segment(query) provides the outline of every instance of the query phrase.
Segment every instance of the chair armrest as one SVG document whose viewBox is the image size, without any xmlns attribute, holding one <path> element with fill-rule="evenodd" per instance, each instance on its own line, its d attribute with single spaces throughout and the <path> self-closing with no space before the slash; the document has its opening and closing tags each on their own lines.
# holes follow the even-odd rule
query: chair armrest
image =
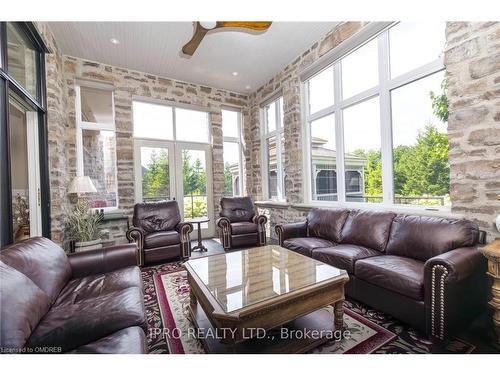
<svg viewBox="0 0 500 375">
<path fill-rule="evenodd" d="M 254 215 L 252 218 L 252 222 L 259 225 L 260 226 L 258 227 L 263 226 L 267 223 L 268 220 L 266 216 L 264 215 Z"/>
<path fill-rule="evenodd" d="M 139 248 L 140 249 L 142 249 L 144 245 L 144 241 L 145 231 L 140 228 L 131 226 L 127 231 L 126 234 L 126 238 L 128 239 L 130 243 L 135 242 Z"/>
<path fill-rule="evenodd" d="M 193 230 L 193 225 L 190 223 L 185 222 L 181 222 L 176 226 L 175 230 L 182 235 L 188 234 L 192 232 Z M 181 237 L 182 239 L 182 236 Z"/>
<path fill-rule="evenodd" d="M 130 266 L 138 266 L 138 249 L 136 243 L 131 244 L 117 245 L 115 246 L 92 250 L 69 254 L 68 258 L 72 271 L 72 278 L 78 278 L 96 274 L 102 274 Z"/>
<path fill-rule="evenodd" d="M 231 228 L 229 219 L 225 217 L 220 217 L 216 222 L 217 227 L 221 228 L 223 231 L 226 230 L 230 232 Z"/>
<path fill-rule="evenodd" d="M 446 283 L 458 282 L 471 276 L 478 273 L 485 273 L 487 264 L 486 260 L 476 247 L 462 247 L 436 256 L 427 260 L 425 264 L 425 279 L 430 281 L 437 268 L 446 273 Z"/>
<path fill-rule="evenodd" d="M 275 231 L 278 236 L 280 246 L 282 246 L 284 241 L 287 239 L 297 237 L 307 237 L 307 221 L 302 222 L 283 224 L 279 224 L 275 226 Z"/>
</svg>

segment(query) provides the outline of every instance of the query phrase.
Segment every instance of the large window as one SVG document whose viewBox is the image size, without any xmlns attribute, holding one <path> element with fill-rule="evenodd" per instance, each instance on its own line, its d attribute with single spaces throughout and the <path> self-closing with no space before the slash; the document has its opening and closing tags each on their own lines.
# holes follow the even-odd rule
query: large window
<svg viewBox="0 0 500 375">
<path fill-rule="evenodd" d="M 264 152 L 263 156 L 265 164 L 263 176 L 268 176 L 263 178 L 265 191 L 268 199 L 281 201 L 285 201 L 284 172 L 284 140 L 283 117 L 283 98 L 279 97 L 263 107 L 262 111 L 263 121 L 262 138 L 261 143 L 264 147 Z"/>
<path fill-rule="evenodd" d="M 310 168 L 311 201 L 330 201 L 438 206 L 449 206 L 449 180 L 446 83 L 444 79 L 444 66 L 441 57 L 445 42 L 444 23 L 398 23 L 380 33 L 360 46 L 354 46 L 350 53 L 339 58 L 330 66 L 305 81 L 307 104 L 307 133 L 309 137 L 308 164 Z"/>
<path fill-rule="evenodd" d="M 242 185 L 242 162 L 241 139 L 241 112 L 236 110 L 222 109 L 222 116 L 223 146 L 224 176 L 224 196 L 238 196 L 242 195 L 243 188 Z"/>
<path fill-rule="evenodd" d="M 44 55 L 46 49 L 41 38 L 33 24 L 29 22 L 0 22 L 0 199 L 0 208 L 2 220 L 0 231 L 0 246 L 35 236 L 50 237 L 50 200 L 47 146 L 46 103 L 44 84 L 45 69 L 44 64 Z"/>
<path fill-rule="evenodd" d="M 113 94 L 112 87 L 90 83 L 76 85 L 77 148 L 77 175 L 89 176 L 96 189 L 96 193 L 92 193 L 89 198 L 92 208 L 110 210 L 118 207 L 117 182 L 116 140 L 115 129 Z"/>
</svg>

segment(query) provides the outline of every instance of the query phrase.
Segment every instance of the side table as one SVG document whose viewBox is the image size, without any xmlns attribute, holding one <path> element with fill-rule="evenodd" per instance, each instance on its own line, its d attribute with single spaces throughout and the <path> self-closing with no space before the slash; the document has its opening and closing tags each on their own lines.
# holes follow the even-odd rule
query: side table
<svg viewBox="0 0 500 375">
<path fill-rule="evenodd" d="M 497 337 L 497 344 L 500 345 L 500 239 L 497 239 L 489 244 L 479 249 L 483 255 L 488 259 L 488 269 L 487 274 L 493 278 L 492 293 L 492 298 L 489 302 L 489 304 L 493 309 L 493 321 Z"/>
<path fill-rule="evenodd" d="M 202 223 L 207 223 L 211 220 L 207 218 L 202 218 L 200 219 L 196 219 L 186 220 L 186 222 L 197 225 L 197 238 L 198 244 L 191 249 L 191 251 L 194 251 L 199 250 L 202 252 L 206 252 L 209 250 L 203 245 L 202 241 L 201 226 Z"/>
</svg>

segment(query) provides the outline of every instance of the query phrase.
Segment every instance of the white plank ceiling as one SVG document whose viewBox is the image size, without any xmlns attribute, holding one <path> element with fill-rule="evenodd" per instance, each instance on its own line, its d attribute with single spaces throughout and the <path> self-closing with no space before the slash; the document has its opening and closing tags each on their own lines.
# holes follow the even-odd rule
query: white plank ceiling
<svg viewBox="0 0 500 375">
<path fill-rule="evenodd" d="M 322 37 L 338 23 L 334 22 L 274 22 L 266 32 L 257 35 L 243 32 L 226 31 L 209 33 L 191 58 L 182 57 L 181 48 L 192 36 L 194 25 L 190 22 L 51 22 L 50 24 L 57 42 L 64 54 L 180 80 L 229 90 L 242 93 L 247 93 L 258 88 Z M 114 38 L 121 42 L 115 45 L 109 41 Z"/>
</svg>

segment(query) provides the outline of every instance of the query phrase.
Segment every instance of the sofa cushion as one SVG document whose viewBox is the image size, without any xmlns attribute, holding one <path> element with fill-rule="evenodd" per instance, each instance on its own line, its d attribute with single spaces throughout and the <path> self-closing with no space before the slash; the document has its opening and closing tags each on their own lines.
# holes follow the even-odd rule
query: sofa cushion
<svg viewBox="0 0 500 375">
<path fill-rule="evenodd" d="M 10 350 L 14 353 L 23 347 L 34 329 L 50 307 L 50 299 L 45 292 L 40 289 L 37 285 L 24 274 L 0 261 L 0 315 L 1 319 L 0 326 L 0 347 L 4 350 Z"/>
<path fill-rule="evenodd" d="M 160 201 L 162 202 L 142 203 L 137 203 L 134 207 L 133 223 L 135 227 L 142 228 L 145 232 L 150 233 L 161 231 L 172 231 L 180 223 L 181 219 L 180 213 L 177 201 Z"/>
<path fill-rule="evenodd" d="M 135 326 L 146 327 L 144 303 L 142 288 L 131 287 L 125 289 L 104 294 L 94 298 L 89 297 L 75 301 L 71 298 L 59 302 L 58 306 L 53 306 L 40 322 L 30 337 L 27 344 L 30 347 L 38 347 L 42 346 L 61 347 L 63 352 L 91 343 L 124 328 Z"/>
<path fill-rule="evenodd" d="M 409 215 L 397 215 L 394 220 L 386 250 L 387 254 L 397 255 L 417 259 L 423 261 L 457 248 L 474 246 L 478 242 L 479 230 L 477 225 L 467 220 L 458 220 L 434 217 L 430 217 Z"/>
<path fill-rule="evenodd" d="M 318 248 L 327 247 L 331 247 L 335 245 L 331 241 L 319 238 L 311 237 L 299 237 L 297 238 L 288 239 L 283 242 L 283 246 L 286 248 L 307 256 L 312 257 L 312 250 Z"/>
<path fill-rule="evenodd" d="M 243 234 L 247 234 L 254 233 L 258 232 L 258 225 L 252 222 L 235 222 L 237 223 L 232 223 L 230 224 L 231 228 L 231 234 L 236 235 Z"/>
<path fill-rule="evenodd" d="M 307 217 L 309 236 L 323 238 L 330 240 L 337 243 L 340 242 L 343 227 L 349 214 L 349 210 L 336 208 L 332 209 L 312 208 Z"/>
<path fill-rule="evenodd" d="M 238 222 L 250 222 L 255 215 L 255 211 L 251 197 L 236 197 L 232 198 L 224 197 L 220 199 L 221 209 L 220 216 L 225 217 L 229 219 L 231 223 Z"/>
<path fill-rule="evenodd" d="M 56 307 L 62 304 L 74 304 L 92 298 L 96 298 L 100 296 L 111 292 L 118 291 L 131 287 L 142 288 L 142 284 L 140 270 L 136 265 L 124 268 L 109 273 L 92 275 L 76 279 L 70 280 L 61 292 L 53 306 Z"/>
<path fill-rule="evenodd" d="M 55 300 L 63 287 L 71 277 L 71 268 L 66 255 L 63 249 L 50 240 L 42 237 L 33 237 L 8 246 L 2 249 L 1 254 L 1 258 L 4 263 L 14 268 L 25 275 L 47 294 L 51 303 Z"/>
<path fill-rule="evenodd" d="M 180 234 L 176 231 L 161 231 L 163 232 L 158 232 L 146 234 L 144 238 L 144 242 L 145 248 L 153 248 L 174 245 L 181 243 Z"/>
<path fill-rule="evenodd" d="M 357 210 L 352 210 L 350 213 L 342 230 L 342 236 L 341 243 L 353 244 L 363 246 L 383 252 L 385 249 L 388 239 L 393 219 L 397 214 L 390 212 L 367 211 Z"/>
<path fill-rule="evenodd" d="M 341 244 L 333 247 L 323 248 L 317 248 L 312 251 L 312 256 L 313 258 L 338 268 L 346 270 L 350 274 L 354 274 L 354 266 L 356 261 L 362 259 L 380 255 L 378 251 L 361 246 L 345 244 Z"/>
<path fill-rule="evenodd" d="M 147 341 L 144 331 L 140 327 L 134 326 L 136 327 L 129 327 L 113 333 L 96 341 L 79 347 L 69 352 L 69 354 L 143 354 L 148 352 Z"/>
<path fill-rule="evenodd" d="M 384 255 L 360 260 L 355 263 L 355 276 L 365 281 L 383 288 L 399 293 L 415 300 L 422 301 L 424 297 L 424 263 L 414 259 L 390 255 Z"/>
</svg>

